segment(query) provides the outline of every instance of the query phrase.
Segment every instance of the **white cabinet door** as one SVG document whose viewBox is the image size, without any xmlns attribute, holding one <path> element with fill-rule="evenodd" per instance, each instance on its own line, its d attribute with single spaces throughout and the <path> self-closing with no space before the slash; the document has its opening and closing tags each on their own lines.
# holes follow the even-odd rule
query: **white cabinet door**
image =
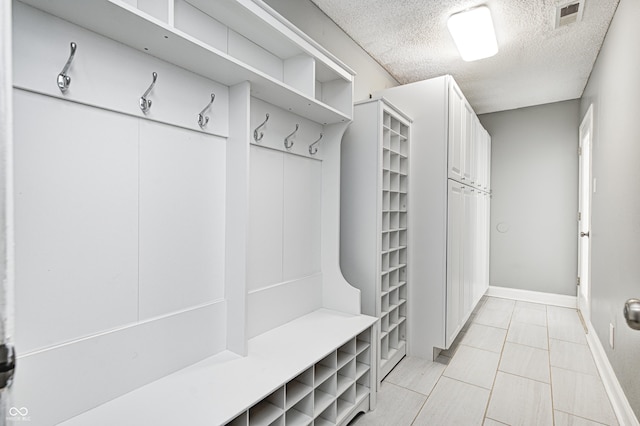
<svg viewBox="0 0 640 426">
<path fill-rule="evenodd" d="M 465 127 L 466 113 L 464 97 L 459 88 L 454 84 L 450 84 L 449 89 L 449 94 L 448 153 L 448 177 L 457 181 L 462 181 L 465 158 L 465 139 L 466 141 Z"/>
<path fill-rule="evenodd" d="M 463 315 L 464 303 L 464 266 L 463 251 L 464 247 L 463 243 L 465 212 L 465 203 L 464 186 L 449 179 L 448 186 L 448 223 L 447 246 L 447 287 L 446 298 L 447 302 L 446 319 L 446 329 L 445 327 L 446 338 L 445 347 L 448 348 L 454 340 L 462 326 L 461 320 Z"/>
<path fill-rule="evenodd" d="M 474 128 L 476 124 L 477 118 L 473 110 L 466 100 L 462 99 L 462 111 L 463 117 L 462 121 L 463 125 L 463 156 L 462 179 L 464 183 L 473 185 L 475 178 L 474 172 L 475 167 L 474 163 L 475 159 L 475 139 L 474 141 L 475 132 Z"/>
<path fill-rule="evenodd" d="M 478 192 L 474 189 L 465 185 L 464 194 L 464 222 L 462 235 L 463 257 L 464 266 L 463 269 L 463 278 L 464 282 L 463 291 L 463 308 L 460 321 L 463 324 L 471 313 L 475 300 L 474 294 L 477 283 L 476 263 L 478 258 L 478 254 L 476 249 L 477 231 L 477 214 Z"/>
</svg>

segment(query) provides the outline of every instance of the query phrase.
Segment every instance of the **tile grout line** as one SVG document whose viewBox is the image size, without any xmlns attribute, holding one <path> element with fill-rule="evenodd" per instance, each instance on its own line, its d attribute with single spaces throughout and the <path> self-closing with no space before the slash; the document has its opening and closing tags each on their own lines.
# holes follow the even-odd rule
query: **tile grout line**
<svg viewBox="0 0 640 426">
<path fill-rule="evenodd" d="M 505 334 L 505 338 L 502 344 L 502 349 L 501 347 L 500 355 L 496 369 L 496 373 L 494 375 L 494 379 L 491 388 L 489 392 L 489 397 L 486 404 L 483 419 L 483 425 L 486 421 L 488 412 L 488 409 L 492 399 L 498 372 L 500 370 L 500 366 L 504 352 L 504 348 L 506 344 L 507 340 L 506 340 L 513 316 L 513 312 L 515 309 L 515 302 L 512 311 L 511 309 L 511 314 L 509 319 L 509 323 Z"/>
</svg>

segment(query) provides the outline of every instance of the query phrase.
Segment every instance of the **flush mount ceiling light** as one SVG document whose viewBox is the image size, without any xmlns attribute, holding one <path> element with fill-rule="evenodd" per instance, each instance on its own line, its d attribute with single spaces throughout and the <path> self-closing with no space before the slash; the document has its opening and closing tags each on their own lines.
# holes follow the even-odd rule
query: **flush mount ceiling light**
<svg viewBox="0 0 640 426">
<path fill-rule="evenodd" d="M 463 60 L 469 62 L 493 56 L 498 52 L 498 48 L 493 23 L 489 9 L 485 5 L 458 13 L 449 17 L 448 22 L 448 28 L 451 34 Z"/>
</svg>

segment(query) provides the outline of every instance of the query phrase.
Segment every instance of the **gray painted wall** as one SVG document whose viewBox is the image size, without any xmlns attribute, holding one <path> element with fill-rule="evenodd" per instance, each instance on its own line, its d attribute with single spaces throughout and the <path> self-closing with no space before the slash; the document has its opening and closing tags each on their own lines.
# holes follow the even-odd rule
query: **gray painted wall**
<svg viewBox="0 0 640 426">
<path fill-rule="evenodd" d="M 493 194 L 491 208 L 491 239 L 490 284 L 496 286 L 568 295 L 576 295 L 577 247 L 578 125 L 579 100 L 568 101 L 482 115 L 479 119 L 492 137 L 491 181 Z"/>
<path fill-rule="evenodd" d="M 593 195 L 591 240 L 592 244 L 592 308 L 591 321 L 636 415 L 640 418 L 640 383 L 638 372 L 640 368 L 640 331 L 633 331 L 626 326 L 622 314 L 623 305 L 626 299 L 640 296 L 640 68 L 640 50 L 637 45 L 640 38 L 640 3 L 636 0 L 621 0 L 584 93 L 580 107 L 581 118 L 591 103 L 594 107 L 594 128 L 593 173 L 596 183 L 596 191 Z M 608 346 L 609 323 L 615 325 L 615 350 Z"/>
<path fill-rule="evenodd" d="M 370 93 L 390 87 L 398 86 L 398 82 L 318 8 L 310 0 L 265 0 L 266 3 L 345 63 L 357 73 L 354 86 L 354 101 L 367 99 Z"/>
</svg>

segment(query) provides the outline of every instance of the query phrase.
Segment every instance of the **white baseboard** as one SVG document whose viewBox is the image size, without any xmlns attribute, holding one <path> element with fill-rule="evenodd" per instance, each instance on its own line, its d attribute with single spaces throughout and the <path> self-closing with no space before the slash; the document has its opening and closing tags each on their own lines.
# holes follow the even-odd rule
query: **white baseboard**
<svg viewBox="0 0 640 426">
<path fill-rule="evenodd" d="M 617 418 L 620 425 L 629 426 L 639 426 L 640 424 L 632 409 L 609 361 L 605 351 L 590 321 L 587 325 L 588 328 L 587 341 L 593 355 L 596 365 Z"/>
<path fill-rule="evenodd" d="M 486 295 L 494 297 L 504 298 L 523 301 L 572 308 L 577 308 L 577 301 L 576 296 L 572 296 L 541 292 L 493 286 L 489 286 Z"/>
</svg>

